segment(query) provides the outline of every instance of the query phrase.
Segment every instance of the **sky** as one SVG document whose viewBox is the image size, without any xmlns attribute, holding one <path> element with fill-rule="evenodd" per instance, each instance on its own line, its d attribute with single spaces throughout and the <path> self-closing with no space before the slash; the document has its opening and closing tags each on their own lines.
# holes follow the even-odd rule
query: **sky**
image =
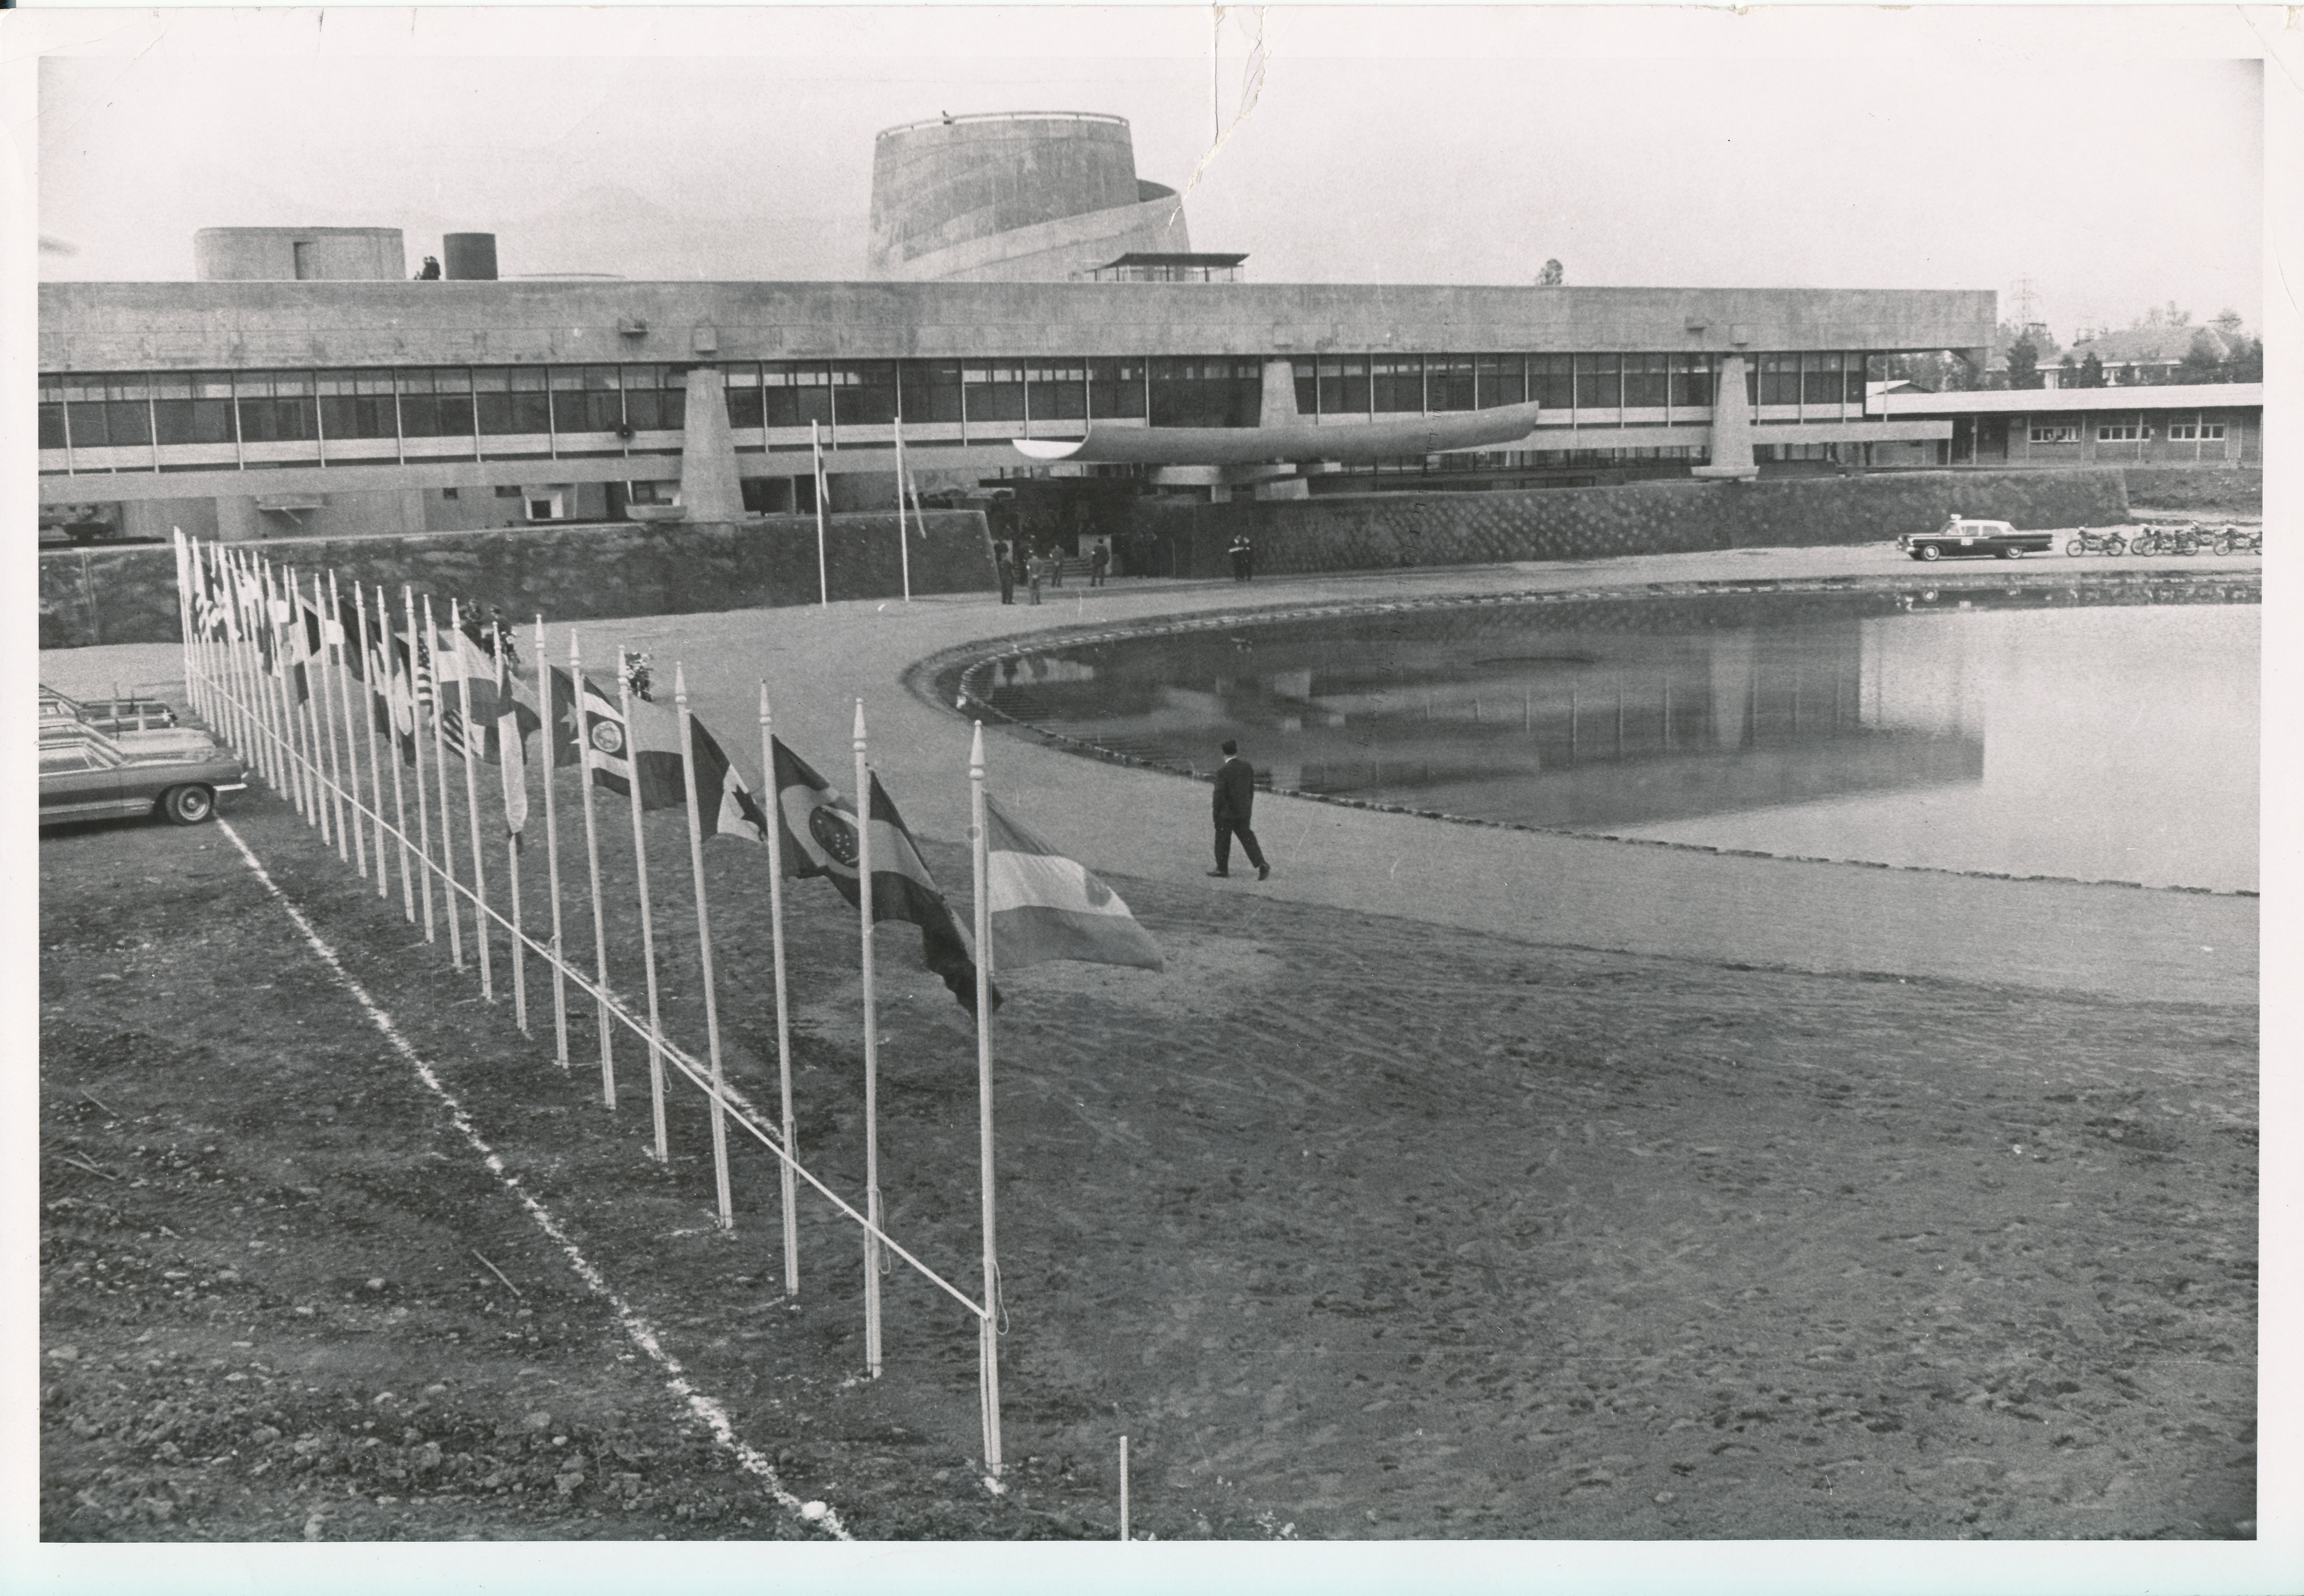
<svg viewBox="0 0 2304 1596">
<path fill-rule="evenodd" d="M 1555 256 L 1571 284 L 1996 289 L 2012 318 L 2022 283 L 2059 341 L 2173 299 L 2202 321 L 2229 307 L 2258 325 L 2262 250 L 2261 69 L 2205 11 L 2180 36 L 2103 25 L 2039 29 L 2018 13 L 1776 14 L 1285 10 L 939 10 L 634 14 L 181 12 L 143 27 L 93 29 L 89 55 L 50 54 L 39 71 L 40 231 L 75 248 L 40 258 L 47 279 L 188 278 L 196 227 L 234 224 L 403 226 L 412 268 L 445 230 L 496 231 L 505 274 L 600 269 L 632 275 L 840 278 L 863 274 L 872 142 L 879 129 L 944 113 L 1067 108 L 1129 118 L 1140 176 L 1182 188 L 1196 248 L 1247 251 L 1249 280 L 1524 283 Z"/>
</svg>

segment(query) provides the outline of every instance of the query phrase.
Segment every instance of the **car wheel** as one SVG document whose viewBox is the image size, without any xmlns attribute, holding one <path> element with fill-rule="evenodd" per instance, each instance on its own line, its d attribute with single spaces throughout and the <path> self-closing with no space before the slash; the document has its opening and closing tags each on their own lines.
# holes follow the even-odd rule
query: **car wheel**
<svg viewBox="0 0 2304 1596">
<path fill-rule="evenodd" d="M 2003 548 L 2001 552 L 2001 557 L 2012 560 L 2019 558 L 2022 551 L 2019 548 L 2013 545 Z"/>
<path fill-rule="evenodd" d="M 191 784 L 170 789 L 162 795 L 159 806 L 164 816 L 174 824 L 191 825 L 208 821 L 215 814 L 215 794 L 209 787 L 199 784 Z"/>
<path fill-rule="evenodd" d="M 1919 546 L 1916 553 L 1916 557 L 1927 562 L 1934 562 L 1942 558 L 1942 551 L 1938 545 L 1926 544 Z"/>
</svg>

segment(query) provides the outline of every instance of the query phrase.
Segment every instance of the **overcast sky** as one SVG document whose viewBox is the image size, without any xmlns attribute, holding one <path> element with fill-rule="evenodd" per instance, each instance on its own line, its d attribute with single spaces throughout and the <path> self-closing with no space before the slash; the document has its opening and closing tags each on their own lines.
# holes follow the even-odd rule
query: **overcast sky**
<svg viewBox="0 0 2304 1596">
<path fill-rule="evenodd" d="M 2009 317 L 2022 278 L 2058 339 L 2173 299 L 2205 319 L 2228 306 L 2258 324 L 2262 199 L 2260 71 L 2221 11 L 2149 34 L 2098 13 L 1975 11 L 1857 14 L 1233 10 L 1216 30 L 1208 10 L 919 12 L 504 13 L 175 13 L 156 23 L 89 30 L 94 54 L 50 55 L 41 69 L 40 227 L 77 249 L 41 256 L 47 278 L 188 278 L 199 225 L 363 224 L 406 227 L 411 267 L 447 228 L 500 232 L 506 274 L 630 266 L 627 275 L 860 276 L 874 133 L 942 112 L 1090 109 L 1131 120 L 1140 176 L 1182 187 L 1241 99 L 1258 25 L 1265 43 L 1261 90 L 1186 200 L 1195 247 L 1248 251 L 1250 281 L 1526 283 L 1554 255 L 1572 284 L 1993 288 Z"/>
</svg>

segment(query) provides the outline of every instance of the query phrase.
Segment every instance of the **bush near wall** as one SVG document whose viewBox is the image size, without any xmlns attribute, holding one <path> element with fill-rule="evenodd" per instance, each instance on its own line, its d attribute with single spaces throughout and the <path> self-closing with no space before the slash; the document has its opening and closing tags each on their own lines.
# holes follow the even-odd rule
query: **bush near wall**
<svg viewBox="0 0 2304 1596">
<path fill-rule="evenodd" d="M 1139 501 L 1129 528 L 1173 544 L 1176 575 L 1208 578 L 1230 574 L 1225 551 L 1241 530 L 1251 538 L 1258 572 L 1277 574 L 1423 566 L 1572 560 L 1749 547 L 1861 544 L 1934 528 L 1950 511 L 2009 520 L 2022 528 L 2114 525 L 2126 519 L 2126 496 L 2118 468 L 2064 471 L 1921 472 L 1766 479 L 1744 483 L 1676 482 L 1482 494 L 1381 494 L 1207 505 Z"/>
<path fill-rule="evenodd" d="M 441 603 L 451 597 L 497 606 L 522 622 L 539 612 L 555 621 L 732 610 L 817 602 L 820 594 L 814 518 L 774 517 L 738 523 L 659 523 L 550 527 L 391 536 L 267 540 L 262 553 L 303 575 L 334 569 L 339 580 L 383 585 L 395 598 L 405 583 Z M 143 546 L 44 553 L 40 562 L 40 647 L 179 640 L 173 548 Z M 928 511 L 924 525 L 908 520 L 911 589 L 919 595 L 989 591 L 995 585 L 983 517 L 971 511 Z M 903 591 L 896 518 L 892 514 L 834 515 L 827 527 L 826 570 L 833 599 L 895 597 Z"/>
</svg>

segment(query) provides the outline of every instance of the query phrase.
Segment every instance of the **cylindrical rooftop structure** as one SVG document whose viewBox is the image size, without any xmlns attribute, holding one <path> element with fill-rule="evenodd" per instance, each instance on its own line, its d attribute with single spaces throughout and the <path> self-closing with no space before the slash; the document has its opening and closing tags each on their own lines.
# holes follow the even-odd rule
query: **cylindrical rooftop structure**
<svg viewBox="0 0 2304 1596">
<path fill-rule="evenodd" d="M 202 281 L 362 281 L 397 280 L 406 275 L 404 243 L 401 229 L 355 227 L 220 227 L 197 230 L 194 239 L 196 279 Z"/>
<path fill-rule="evenodd" d="M 958 277 L 1014 281 L 1062 280 L 1131 249 L 1188 249 L 1180 204 L 1172 190 L 1137 180 L 1130 126 L 1124 118 L 1088 113 L 1041 112 L 968 115 L 913 123 L 883 131 L 876 140 L 870 217 L 870 271 L 883 278 Z"/>
<path fill-rule="evenodd" d="M 496 234 L 489 232 L 450 232 L 443 237 L 443 266 L 445 278 L 453 281 L 493 281 L 498 278 Z"/>
</svg>

